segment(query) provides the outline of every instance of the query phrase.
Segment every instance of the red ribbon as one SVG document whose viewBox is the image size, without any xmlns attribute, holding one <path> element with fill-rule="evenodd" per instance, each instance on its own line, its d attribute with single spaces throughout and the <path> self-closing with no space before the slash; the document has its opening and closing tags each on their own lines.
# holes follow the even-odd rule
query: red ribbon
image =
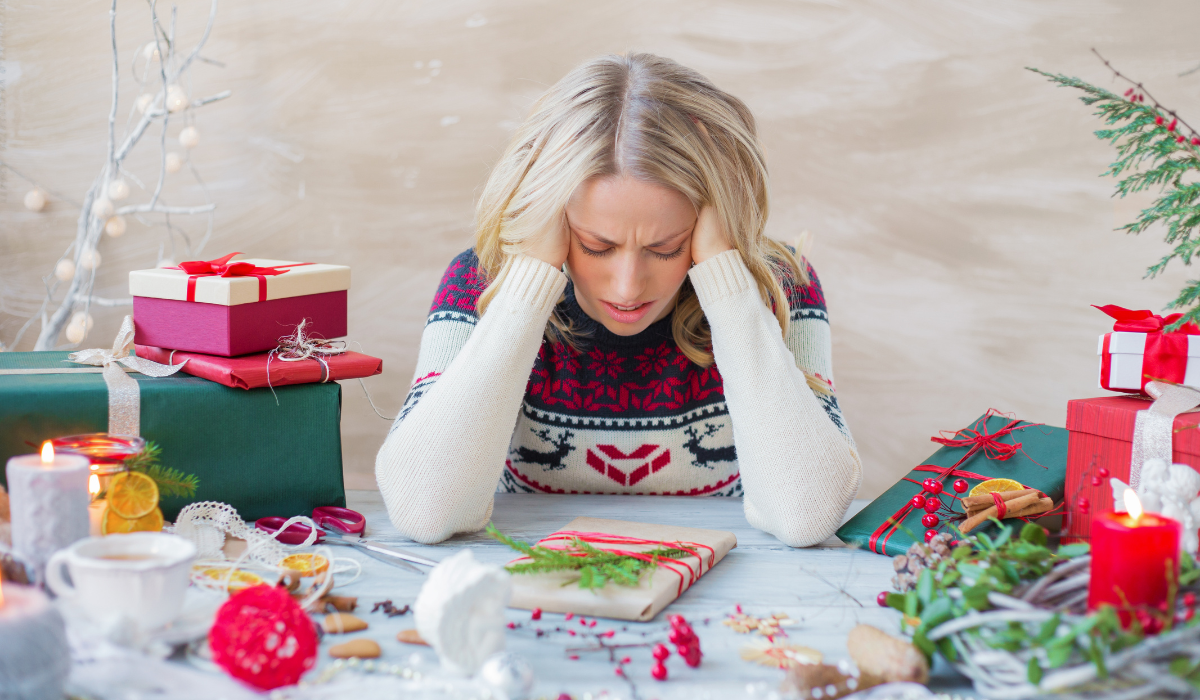
<svg viewBox="0 0 1200 700">
<path fill-rule="evenodd" d="M 715 562 L 715 551 L 711 546 L 690 542 L 666 542 L 595 532 L 561 531 L 540 540 L 537 545 L 542 546 L 549 542 L 568 542 L 563 546 L 548 546 L 549 549 L 565 550 L 569 548 L 571 542 L 577 540 L 591 544 L 606 544 L 669 547 L 686 551 L 698 559 L 698 568 L 693 570 L 691 563 L 668 557 L 654 557 L 642 552 L 604 547 L 599 548 L 612 553 L 633 558 L 665 568 L 679 576 L 680 581 L 676 596 L 681 594 L 695 582 L 705 571 L 705 558 L 697 551 L 701 549 L 707 550 L 707 569 L 711 569 Z M 571 552 L 571 556 L 586 557 L 587 552 Z"/>
<path fill-rule="evenodd" d="M 1007 512 L 1007 507 L 1006 503 L 999 493 L 995 492 L 991 492 L 991 496 L 997 509 L 997 519 L 1005 519 Z"/>
<path fill-rule="evenodd" d="M 189 274 L 187 289 L 186 300 L 194 303 L 196 282 L 198 278 L 211 276 L 230 277 L 256 277 L 259 282 L 259 302 L 267 301 L 267 284 L 266 277 L 280 275 L 289 271 L 285 268 L 314 264 L 312 263 L 298 263 L 268 267 L 261 267 L 249 262 L 229 262 L 233 257 L 242 253 L 236 252 L 208 261 L 185 261 L 174 267 L 166 268 L 181 270 Z"/>
<path fill-rule="evenodd" d="M 1016 431 L 1042 424 L 1027 423 L 1020 426 L 1021 420 L 1013 419 L 1004 427 L 993 433 L 987 432 L 987 419 L 1000 414 L 994 409 L 990 409 L 973 426 L 945 435 L 950 431 L 943 431 L 942 436 L 931 437 L 931 441 L 950 447 L 968 447 L 967 452 L 952 466 L 944 468 L 933 465 L 921 465 L 913 471 L 928 471 L 937 473 L 934 479 L 943 482 L 954 476 L 985 480 L 989 477 L 969 472 L 959 471 L 959 467 L 976 455 L 982 453 L 989 459 L 1000 461 L 1009 459 L 1021 450 L 1022 443 L 1003 443 L 998 440 Z M 868 545 L 872 553 L 885 554 L 887 541 L 914 508 L 910 500 L 878 527 L 869 540 Z"/>
<path fill-rule="evenodd" d="M 1190 322 L 1182 325 L 1174 332 L 1164 332 L 1165 328 L 1180 319 L 1183 314 L 1175 313 L 1165 317 L 1154 314 L 1148 310 L 1131 310 L 1113 305 L 1093 306 L 1114 319 L 1113 331 L 1118 332 L 1147 333 L 1142 366 L 1141 391 L 1151 380 L 1162 380 L 1173 383 L 1182 383 L 1186 375 L 1189 347 L 1188 335 L 1200 335 L 1200 326 Z M 1116 391 L 1138 391 L 1130 388 L 1111 388 L 1111 367 L 1110 334 L 1103 337 L 1101 371 L 1101 386 Z"/>
</svg>

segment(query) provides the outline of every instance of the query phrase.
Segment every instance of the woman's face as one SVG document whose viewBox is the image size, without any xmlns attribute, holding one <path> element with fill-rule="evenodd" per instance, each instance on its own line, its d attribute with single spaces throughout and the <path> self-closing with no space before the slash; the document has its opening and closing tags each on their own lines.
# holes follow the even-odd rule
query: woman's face
<svg viewBox="0 0 1200 700">
<path fill-rule="evenodd" d="M 691 202 L 678 191 L 628 177 L 610 176 L 588 180 L 575 192 L 566 208 L 570 245 L 567 260 L 578 303 L 585 312 L 615 334 L 625 336 L 637 334 L 673 310 L 676 296 L 691 266 L 691 236 L 697 217 Z"/>
</svg>

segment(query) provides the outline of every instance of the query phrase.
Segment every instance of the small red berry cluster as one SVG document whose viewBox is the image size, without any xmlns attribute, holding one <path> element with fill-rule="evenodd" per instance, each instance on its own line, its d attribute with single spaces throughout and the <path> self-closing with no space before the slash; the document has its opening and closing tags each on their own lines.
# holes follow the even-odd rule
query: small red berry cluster
<svg viewBox="0 0 1200 700">
<path fill-rule="evenodd" d="M 936 514 L 944 505 L 939 496 L 944 490 L 943 484 L 935 478 L 927 478 L 922 482 L 923 492 L 911 498 L 910 505 L 915 509 L 922 509 L 926 511 L 926 515 L 922 517 L 921 523 L 928 528 L 924 536 L 925 541 L 929 542 L 937 533 L 936 529 L 941 522 L 941 518 Z M 960 494 L 966 492 L 970 486 L 965 479 L 956 479 L 952 486 L 955 492 Z"/>
<path fill-rule="evenodd" d="M 1142 608 L 1133 611 L 1133 615 L 1146 635 L 1156 635 L 1164 630 L 1166 621 L 1170 618 L 1170 610 L 1168 605 L 1165 601 L 1159 605 L 1157 610 Z M 1195 615 L 1195 609 L 1197 598 L 1194 592 L 1186 592 L 1181 598 L 1184 610 L 1175 614 L 1174 623 L 1179 624 L 1193 621 Z"/>
<path fill-rule="evenodd" d="M 1090 482 L 1093 487 L 1099 487 L 1103 483 L 1103 479 L 1108 478 L 1110 474 L 1109 470 L 1101 466 L 1096 472 L 1096 474 L 1091 477 Z M 1089 513 L 1090 507 L 1090 502 L 1088 498 L 1084 496 L 1080 496 L 1076 501 L 1076 506 L 1079 513 L 1085 515 Z"/>
<path fill-rule="evenodd" d="M 669 642 L 676 646 L 676 651 L 684 660 L 689 667 L 696 668 L 701 664 L 702 655 L 699 639 L 686 619 L 680 615 L 673 615 L 668 618 L 671 628 L 668 637 Z M 656 661 L 651 670 L 651 675 L 655 680 L 662 681 L 668 679 L 668 671 L 665 662 L 672 652 L 666 645 L 659 643 L 653 649 L 652 654 Z"/>
</svg>

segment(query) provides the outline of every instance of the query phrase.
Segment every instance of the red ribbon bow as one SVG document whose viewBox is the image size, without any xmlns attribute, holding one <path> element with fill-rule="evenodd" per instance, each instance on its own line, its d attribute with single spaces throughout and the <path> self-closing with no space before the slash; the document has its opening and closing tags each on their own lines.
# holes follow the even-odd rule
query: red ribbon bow
<svg viewBox="0 0 1200 700">
<path fill-rule="evenodd" d="M 189 274 L 186 300 L 194 303 L 196 282 L 198 278 L 211 276 L 230 277 L 256 277 L 259 282 L 259 302 L 267 301 L 267 286 L 266 277 L 280 275 L 288 272 L 287 268 L 304 265 L 308 265 L 313 263 L 299 263 L 269 267 L 261 267 L 249 262 L 228 262 L 241 252 L 235 252 L 210 261 L 186 261 L 168 269 L 179 269 Z"/>
<path fill-rule="evenodd" d="M 1149 310 L 1130 310 L 1115 305 L 1093 306 L 1115 320 L 1113 331 L 1125 332 L 1161 333 L 1165 327 L 1174 323 L 1182 317 L 1183 313 L 1174 313 L 1165 317 L 1155 314 Z M 1190 335 L 1200 335 L 1200 326 L 1190 322 L 1183 325 L 1174 332 L 1182 333 Z"/>
<path fill-rule="evenodd" d="M 1013 419 L 999 431 L 988 433 L 987 420 L 1000 413 L 994 409 L 990 410 L 972 426 L 946 435 L 950 431 L 943 431 L 941 436 L 932 437 L 931 441 L 950 447 L 968 447 L 967 452 L 953 465 L 945 468 L 934 465 L 920 465 L 913 471 L 933 472 L 937 481 L 945 482 L 954 476 L 980 480 L 986 480 L 992 477 L 960 470 L 961 466 L 977 454 L 983 453 L 988 459 L 1000 461 L 1008 460 L 1021 450 L 1022 443 L 1003 443 L 998 440 L 1016 431 L 1042 424 L 1027 423 L 1021 426 L 1022 420 Z M 914 508 L 910 500 L 899 510 L 880 525 L 869 539 L 868 546 L 873 553 L 885 554 L 887 542 Z M 918 481 L 906 477 L 905 480 L 920 485 Z"/>
</svg>

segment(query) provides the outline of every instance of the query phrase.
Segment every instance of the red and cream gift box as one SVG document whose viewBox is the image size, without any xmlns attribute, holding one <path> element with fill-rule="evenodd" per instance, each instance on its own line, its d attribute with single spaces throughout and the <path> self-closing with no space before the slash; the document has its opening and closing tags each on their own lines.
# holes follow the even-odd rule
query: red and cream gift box
<svg viewBox="0 0 1200 700">
<path fill-rule="evenodd" d="M 1070 541 L 1089 538 L 1091 520 L 1095 515 L 1114 511 L 1110 478 L 1116 478 L 1128 484 L 1133 480 L 1131 473 L 1138 413 L 1149 411 L 1153 403 L 1148 397 L 1109 396 L 1068 401 L 1066 428 L 1069 432 L 1065 496 L 1067 511 L 1062 535 Z M 1171 427 L 1171 463 L 1186 464 L 1200 471 L 1200 412 L 1186 412 L 1175 415 Z"/>
<path fill-rule="evenodd" d="M 1146 310 L 1130 310 L 1110 305 L 1097 308 L 1116 319 L 1113 332 L 1100 335 L 1097 353 L 1100 357 L 1099 386 L 1104 389 L 1130 393 L 1144 393 L 1146 384 L 1152 381 L 1162 381 L 1200 388 L 1200 328 L 1190 323 L 1182 325 L 1176 332 L 1165 332 L 1165 328 L 1180 319 L 1181 313 L 1163 317 Z"/>
<path fill-rule="evenodd" d="M 215 260 L 185 262 L 176 267 L 131 271 L 130 276 L 137 344 L 229 357 L 275 349 L 281 336 L 289 335 L 302 320 L 309 319 L 305 330 L 312 336 L 330 339 L 347 335 L 347 291 L 350 286 L 350 270 L 348 266 L 264 259 L 230 260 L 236 253 Z"/>
</svg>

